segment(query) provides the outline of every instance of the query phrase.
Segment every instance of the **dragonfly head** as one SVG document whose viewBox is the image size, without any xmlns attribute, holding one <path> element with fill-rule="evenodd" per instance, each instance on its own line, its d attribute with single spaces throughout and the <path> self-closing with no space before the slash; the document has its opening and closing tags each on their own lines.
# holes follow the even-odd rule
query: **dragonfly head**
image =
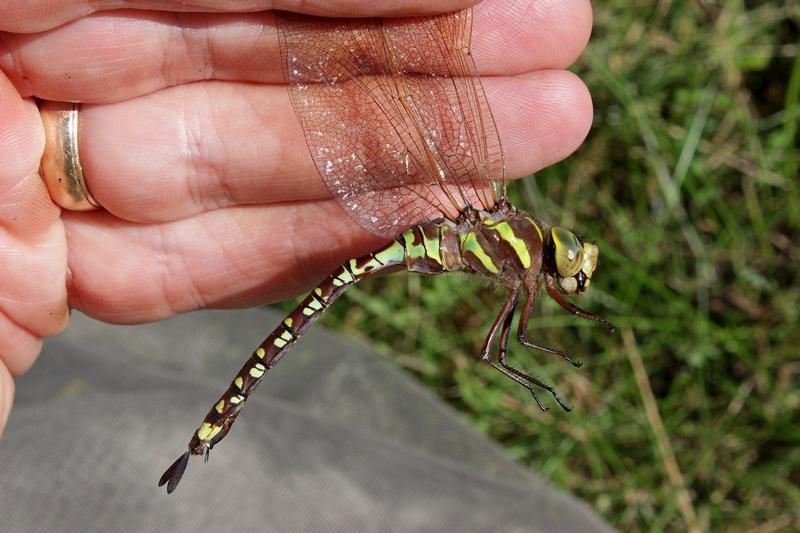
<svg viewBox="0 0 800 533">
<path fill-rule="evenodd" d="M 599 248 L 595 243 L 585 242 L 572 232 L 559 226 L 552 226 L 550 230 L 550 266 L 555 276 L 559 290 L 565 294 L 582 293 L 590 284 L 592 275 L 596 267 L 599 253 Z"/>
</svg>

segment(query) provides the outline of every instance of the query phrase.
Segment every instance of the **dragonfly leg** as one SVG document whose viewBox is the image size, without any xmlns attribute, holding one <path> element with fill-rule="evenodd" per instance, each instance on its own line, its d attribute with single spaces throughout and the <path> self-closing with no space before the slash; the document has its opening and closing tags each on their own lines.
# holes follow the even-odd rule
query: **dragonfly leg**
<svg viewBox="0 0 800 533">
<path fill-rule="evenodd" d="M 580 361 L 573 360 L 570 356 L 561 349 L 536 342 L 527 338 L 526 332 L 532 306 L 535 300 L 538 285 L 538 281 L 535 285 L 529 288 L 527 297 L 525 301 L 521 312 L 517 335 L 518 342 L 524 346 L 559 356 L 567 361 L 575 367 L 581 367 L 583 363 Z"/>
<path fill-rule="evenodd" d="M 510 313 L 507 319 L 504 323 L 500 339 L 499 362 L 492 364 L 492 366 L 527 389 L 531 394 L 539 407 L 544 411 L 548 410 L 537 397 L 534 386 L 539 387 L 551 393 L 559 405 L 567 411 L 571 411 L 571 407 L 567 406 L 560 398 L 556 389 L 538 379 L 528 375 L 510 366 L 507 361 L 507 348 L 510 328 L 513 318 L 513 313 Z"/>
<path fill-rule="evenodd" d="M 610 323 L 601 317 L 595 314 L 580 308 L 565 299 L 561 293 L 557 289 L 554 279 L 548 276 L 545 283 L 548 294 L 554 300 L 563 308 L 572 314 L 585 319 L 599 322 L 602 325 L 611 333 L 615 332 L 615 327 Z"/>
<path fill-rule="evenodd" d="M 486 337 L 480 353 L 480 359 L 488 364 L 491 360 L 491 347 L 498 333 L 502 328 L 501 341 L 501 357 L 505 359 L 505 348 L 503 345 L 503 333 L 507 342 L 508 328 L 513 318 L 515 308 L 518 301 L 519 293 L 519 289 L 514 289 L 511 295 L 504 305 L 500 312 L 493 323 Z"/>
<path fill-rule="evenodd" d="M 512 372 L 512 368 L 496 362 L 488 362 L 491 366 L 529 391 L 537 404 L 542 411 L 547 411 L 550 409 L 542 403 L 537 396 L 532 383 L 528 381 L 528 379 L 518 376 Z"/>
<path fill-rule="evenodd" d="M 503 320 L 500 336 L 498 354 L 498 359 L 502 366 L 506 366 L 507 362 L 509 334 L 514 315 L 514 311 L 516 307 L 516 298 L 511 312 L 506 315 L 504 322 Z"/>
<path fill-rule="evenodd" d="M 560 397 L 557 390 L 552 386 L 545 383 L 538 379 L 528 375 L 506 364 L 492 362 L 489 364 L 508 377 L 512 379 L 530 391 L 538 405 L 544 411 L 548 410 L 538 399 L 533 388 L 535 386 L 543 389 L 549 392 L 563 409 L 568 412 L 573 409 L 563 401 Z"/>
<path fill-rule="evenodd" d="M 547 412 L 548 408 L 538 399 L 534 387 L 539 387 L 550 392 L 561 407 L 567 411 L 572 410 L 560 398 L 555 388 L 510 366 L 507 360 L 509 331 L 513 320 L 514 312 L 520 291 L 516 289 L 504 306 L 490 329 L 481 352 L 481 359 L 495 369 L 522 386 L 530 392 L 540 409 Z M 490 347 L 499 331 L 500 341 L 497 362 L 491 360 L 490 353 Z"/>
</svg>

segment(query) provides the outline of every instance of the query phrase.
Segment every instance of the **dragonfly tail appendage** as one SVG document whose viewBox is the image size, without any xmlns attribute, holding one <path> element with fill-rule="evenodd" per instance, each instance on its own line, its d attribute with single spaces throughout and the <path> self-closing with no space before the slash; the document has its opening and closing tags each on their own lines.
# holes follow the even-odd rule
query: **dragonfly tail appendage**
<svg viewBox="0 0 800 533">
<path fill-rule="evenodd" d="M 159 481 L 158 486 L 160 487 L 167 483 L 167 493 L 169 494 L 173 492 L 177 486 L 185 471 L 191 453 L 187 451 L 176 460 L 163 474 Z"/>
<path fill-rule="evenodd" d="M 207 461 L 209 450 L 226 436 L 248 397 L 257 387 L 268 370 L 272 368 L 329 306 L 351 285 L 381 270 L 405 264 L 405 247 L 400 241 L 395 241 L 381 250 L 347 262 L 329 276 L 300 302 L 255 350 L 239 371 L 225 392 L 213 406 L 200 426 L 195 432 L 188 446 L 189 450 L 176 460 L 164 473 L 159 482 L 159 486 L 167 484 L 167 493 L 173 492 L 184 474 L 190 455 L 205 455 Z"/>
</svg>

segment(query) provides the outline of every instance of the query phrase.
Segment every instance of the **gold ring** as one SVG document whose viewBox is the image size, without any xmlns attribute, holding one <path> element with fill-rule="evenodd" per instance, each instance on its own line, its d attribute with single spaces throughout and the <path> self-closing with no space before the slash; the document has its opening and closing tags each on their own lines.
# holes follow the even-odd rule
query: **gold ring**
<svg viewBox="0 0 800 533">
<path fill-rule="evenodd" d="M 79 120 L 78 113 L 78 104 L 52 101 L 43 101 L 39 107 L 45 133 L 45 147 L 40 166 L 41 173 L 53 202 L 68 210 L 85 211 L 101 207 L 91 194 L 86 184 L 79 158 L 78 143 Z"/>
</svg>

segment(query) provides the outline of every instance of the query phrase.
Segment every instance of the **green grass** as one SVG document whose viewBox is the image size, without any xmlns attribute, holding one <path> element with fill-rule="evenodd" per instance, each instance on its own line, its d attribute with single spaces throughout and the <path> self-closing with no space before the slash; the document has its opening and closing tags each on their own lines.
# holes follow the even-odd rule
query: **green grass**
<svg viewBox="0 0 800 533">
<path fill-rule="evenodd" d="M 606 317 L 619 328 L 615 336 L 566 314 L 551 301 L 542 301 L 530 332 L 539 339 L 565 348 L 586 362 L 579 371 L 554 357 L 513 347 L 514 363 L 556 384 L 576 411 L 542 413 L 519 387 L 477 363 L 475 355 L 502 301 L 496 289 L 455 276 L 437 278 L 397 275 L 356 286 L 325 322 L 328 326 L 367 338 L 395 358 L 516 457 L 552 483 L 585 499 L 612 524 L 626 530 L 698 529 L 774 531 L 800 528 L 800 283 L 800 185 L 797 178 L 800 105 L 799 3 L 789 2 L 704 2 L 684 0 L 649 2 L 595 2 L 596 28 L 590 46 L 575 69 L 589 85 L 596 107 L 595 125 L 584 147 L 568 160 L 512 186 L 512 200 L 541 218 L 567 226 L 599 242 L 602 257 L 591 287 L 579 304 Z"/>
</svg>

